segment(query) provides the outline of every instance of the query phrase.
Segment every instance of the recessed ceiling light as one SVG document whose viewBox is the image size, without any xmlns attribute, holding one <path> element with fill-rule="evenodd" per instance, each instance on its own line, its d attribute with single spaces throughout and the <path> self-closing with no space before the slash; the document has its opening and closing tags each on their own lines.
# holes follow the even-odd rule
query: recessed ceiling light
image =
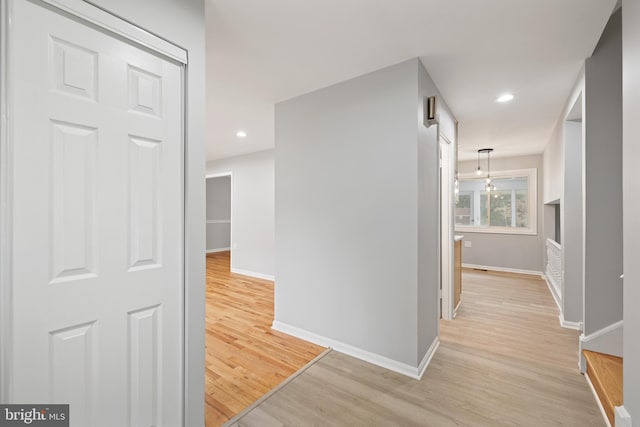
<svg viewBox="0 0 640 427">
<path fill-rule="evenodd" d="M 247 133 L 245 131 L 241 130 L 240 130 L 236 132 L 236 136 L 239 138 L 245 138 L 247 137 Z"/>
<path fill-rule="evenodd" d="M 514 95 L 510 93 L 506 93 L 501 95 L 496 99 L 496 102 L 503 103 L 505 103 L 510 101 L 514 99 Z"/>
</svg>

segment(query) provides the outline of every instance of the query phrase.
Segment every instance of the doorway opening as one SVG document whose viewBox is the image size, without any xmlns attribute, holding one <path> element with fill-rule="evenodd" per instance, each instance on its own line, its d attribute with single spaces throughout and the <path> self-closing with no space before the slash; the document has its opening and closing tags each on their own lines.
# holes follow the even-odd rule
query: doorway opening
<svg viewBox="0 0 640 427">
<path fill-rule="evenodd" d="M 205 427 L 216 427 L 227 423 L 247 410 L 252 404 L 323 352 L 323 348 L 271 329 L 274 317 L 274 278 L 253 269 L 247 259 L 265 257 L 259 239 L 253 237 L 260 234 L 261 225 L 269 213 L 263 202 L 267 191 L 274 191 L 256 183 L 256 163 L 236 159 L 236 163 L 227 166 L 218 173 L 206 175 L 206 244 L 205 343 Z"/>
<path fill-rule="evenodd" d="M 231 225 L 232 195 L 231 189 L 232 185 L 232 176 L 230 172 L 223 174 L 215 175 L 207 177 L 206 182 L 206 254 L 224 252 L 228 252 L 229 259 L 231 255 L 232 229 Z"/>
</svg>

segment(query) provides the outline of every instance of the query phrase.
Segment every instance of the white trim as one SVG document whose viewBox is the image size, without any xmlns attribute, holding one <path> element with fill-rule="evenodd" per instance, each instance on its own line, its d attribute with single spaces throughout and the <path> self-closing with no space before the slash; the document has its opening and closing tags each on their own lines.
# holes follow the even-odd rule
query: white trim
<svg viewBox="0 0 640 427">
<path fill-rule="evenodd" d="M 579 338 L 583 342 L 588 342 L 603 336 L 619 328 L 623 328 L 624 320 L 619 321 L 614 323 L 591 334 L 587 335 L 583 335 Z"/>
<path fill-rule="evenodd" d="M 454 237 L 454 193 L 453 195 L 454 166 L 452 163 L 454 156 L 452 152 L 453 146 L 443 135 L 439 135 L 440 171 L 439 185 L 440 201 L 440 276 L 441 302 L 441 317 L 445 320 L 452 320 L 455 314 L 454 301 L 455 297 L 454 282 L 454 258 L 455 254 Z"/>
<path fill-rule="evenodd" d="M 561 312 L 563 312 L 563 308 L 561 307 L 563 298 L 562 291 L 564 287 L 563 282 L 563 265 L 564 252 L 558 243 L 551 239 L 547 238 L 545 244 L 545 252 L 547 260 L 544 270 L 545 279 L 550 288 Z"/>
<path fill-rule="evenodd" d="M 537 231 L 529 229 L 512 227 L 500 227 L 496 226 L 490 227 L 477 227 L 461 225 L 457 224 L 459 225 L 455 225 L 455 233 L 461 233 L 465 234 L 469 233 L 490 234 L 498 234 L 521 235 L 537 235 Z"/>
<path fill-rule="evenodd" d="M 561 303 L 559 297 L 556 293 L 555 287 L 551 284 L 551 280 L 545 275 L 542 275 L 554 300 L 557 306 L 560 313 L 558 317 L 561 327 L 569 329 L 583 331 L 583 323 L 565 320 Z"/>
<path fill-rule="evenodd" d="M 101 28 L 118 35 L 141 46 L 154 51 L 183 64 L 187 64 L 187 51 L 182 48 L 159 37 L 130 23 L 124 19 L 104 10 L 100 7 L 88 1 L 78 0 L 38 0 L 40 1 Z"/>
<path fill-rule="evenodd" d="M 437 336 L 431 345 L 418 367 L 414 367 L 408 364 L 391 359 L 323 336 L 274 320 L 271 328 L 283 333 L 323 346 L 384 368 L 418 380 L 421 378 L 439 346 L 439 340 Z"/>
<path fill-rule="evenodd" d="M 503 267 L 487 266 L 463 263 L 461 267 L 466 268 L 493 271 L 519 274 L 532 275 L 539 276 L 540 278 L 544 278 L 544 274 L 539 271 L 516 269 Z"/>
<path fill-rule="evenodd" d="M 423 376 L 427 368 L 431 362 L 436 352 L 439 347 L 440 343 L 439 337 L 436 337 L 432 342 L 430 346 L 424 356 L 417 369 L 418 373 L 418 379 L 422 379 Z"/>
<path fill-rule="evenodd" d="M 248 270 L 240 269 L 231 267 L 231 271 L 232 273 L 239 274 L 243 275 L 257 278 L 271 281 L 275 281 L 275 277 L 272 275 L 261 273 L 255 272 Z"/>
<path fill-rule="evenodd" d="M 232 177 L 232 172 L 230 171 L 225 171 L 223 172 L 207 174 L 205 175 L 205 179 L 216 178 L 230 176 L 228 177 Z"/>
<path fill-rule="evenodd" d="M 554 240 L 550 238 L 547 238 L 546 241 L 546 243 L 548 243 L 554 246 L 559 250 L 562 250 L 562 248 L 560 244 Z"/>
<path fill-rule="evenodd" d="M 559 319 L 560 325 L 564 328 L 582 331 L 583 327 L 583 323 L 581 322 L 569 321 L 564 319 L 564 316 L 562 310 L 559 316 L 559 317 Z"/>
<path fill-rule="evenodd" d="M 579 364 L 581 372 L 585 372 L 586 368 L 586 361 L 584 357 L 583 350 L 588 350 L 611 355 L 619 357 L 623 357 L 623 321 L 619 321 L 588 335 L 582 334 L 579 338 L 579 353 L 580 357 Z"/>
<path fill-rule="evenodd" d="M 466 233 L 501 234 L 526 235 L 537 235 L 537 229 L 538 215 L 537 211 L 538 207 L 537 202 L 537 168 L 526 168 L 528 169 L 508 170 L 501 170 L 491 171 L 491 178 L 512 177 L 526 177 L 528 182 L 528 211 L 529 227 L 527 228 L 486 226 L 484 227 L 464 225 L 455 225 L 455 232 Z M 481 181 L 485 178 L 476 176 L 474 173 L 459 174 L 459 180 L 463 179 L 468 180 Z"/>
<path fill-rule="evenodd" d="M 559 297 L 556 293 L 556 289 L 555 288 L 551 283 L 551 282 L 547 277 L 546 275 L 542 275 L 556 304 L 561 314 L 562 312 L 562 308 L 561 303 Z"/>
<path fill-rule="evenodd" d="M 607 416 L 603 406 L 597 393 L 588 375 L 585 372 L 584 376 L 594 396 L 596 402 L 607 427 L 612 427 Z"/>
<path fill-rule="evenodd" d="M 632 423 L 631 416 L 624 406 L 624 405 L 614 407 L 615 419 L 615 427 L 632 427 Z"/>
<path fill-rule="evenodd" d="M 231 222 L 231 220 L 207 220 L 206 223 L 209 224 L 230 224 Z"/>
<path fill-rule="evenodd" d="M 227 248 L 221 248 L 207 249 L 206 252 L 207 254 L 212 253 L 222 252 L 226 251 L 230 251 L 231 248 L 229 247 L 225 247 Z"/>
</svg>

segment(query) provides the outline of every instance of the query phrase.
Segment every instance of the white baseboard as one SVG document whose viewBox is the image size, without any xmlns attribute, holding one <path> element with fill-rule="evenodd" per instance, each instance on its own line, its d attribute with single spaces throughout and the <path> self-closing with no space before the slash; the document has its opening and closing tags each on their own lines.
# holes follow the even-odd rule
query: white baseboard
<svg viewBox="0 0 640 427">
<path fill-rule="evenodd" d="M 422 360 L 418 366 L 418 375 L 417 379 L 422 379 L 423 376 L 427 368 L 440 345 L 439 337 L 436 337 L 433 341 Z"/>
<path fill-rule="evenodd" d="M 560 325 L 564 328 L 582 331 L 583 327 L 583 323 L 581 322 L 577 322 L 565 320 L 562 311 L 560 312 L 559 319 Z"/>
<path fill-rule="evenodd" d="M 556 291 L 555 289 L 546 276 L 545 274 L 543 277 L 556 304 L 561 314 L 562 314 L 562 308 L 559 297 L 560 296 L 556 295 Z"/>
<path fill-rule="evenodd" d="M 560 325 L 564 328 L 582 331 L 583 327 L 583 323 L 581 322 L 569 321 L 564 318 L 564 314 L 562 308 L 559 297 L 556 293 L 556 289 L 545 274 L 543 277 L 554 300 L 560 312 L 559 317 L 558 315 Z"/>
<path fill-rule="evenodd" d="M 503 267 L 487 266 L 471 264 L 467 264 L 463 263 L 462 266 L 463 268 L 467 268 L 483 270 L 502 272 L 521 274 L 530 275 L 534 275 L 540 277 L 544 277 L 543 273 L 540 271 L 527 270 L 507 268 Z"/>
<path fill-rule="evenodd" d="M 230 251 L 232 249 L 229 247 L 225 247 L 227 248 L 222 248 L 208 249 L 207 248 L 206 253 L 213 253 L 226 251 Z"/>
<path fill-rule="evenodd" d="M 416 379 L 421 379 L 429 364 L 439 345 L 439 339 L 436 337 L 418 367 L 416 367 L 352 346 L 348 344 L 325 337 L 278 321 L 274 321 L 271 328 L 279 331 L 316 344 L 321 346 L 330 348 L 334 350 L 404 375 Z"/>
<path fill-rule="evenodd" d="M 630 414 L 625 408 L 623 404 L 622 406 L 618 406 L 614 408 L 615 414 L 615 427 L 632 427 L 632 423 Z"/>
<path fill-rule="evenodd" d="M 275 281 L 274 275 L 270 275 L 251 271 L 242 269 L 235 268 L 231 268 L 231 272 L 234 273 L 243 275 L 257 278 L 271 281 Z"/>
<path fill-rule="evenodd" d="M 612 427 L 607 416 L 603 406 L 595 389 L 588 375 L 585 372 L 584 376 L 593 394 L 601 413 L 607 427 Z M 616 423 L 616 427 L 620 427 L 617 425 Z"/>
</svg>

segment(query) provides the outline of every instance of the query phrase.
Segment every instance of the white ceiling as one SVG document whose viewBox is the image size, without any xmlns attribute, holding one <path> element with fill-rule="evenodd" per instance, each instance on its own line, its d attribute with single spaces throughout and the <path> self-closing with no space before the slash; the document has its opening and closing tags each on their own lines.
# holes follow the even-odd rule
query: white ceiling
<svg viewBox="0 0 640 427">
<path fill-rule="evenodd" d="M 212 160 L 266 149 L 274 147 L 274 103 L 415 57 L 420 57 L 459 121 L 460 158 L 475 158 L 476 149 L 493 146 L 495 156 L 538 153 L 543 150 L 585 58 L 590 56 L 617 0 L 206 0 L 207 46 L 208 159 Z M 495 97 L 504 92 L 513 92 L 516 98 L 509 104 L 494 103 Z M 247 132 L 248 138 L 238 139 L 235 135 L 241 129 Z"/>
</svg>

